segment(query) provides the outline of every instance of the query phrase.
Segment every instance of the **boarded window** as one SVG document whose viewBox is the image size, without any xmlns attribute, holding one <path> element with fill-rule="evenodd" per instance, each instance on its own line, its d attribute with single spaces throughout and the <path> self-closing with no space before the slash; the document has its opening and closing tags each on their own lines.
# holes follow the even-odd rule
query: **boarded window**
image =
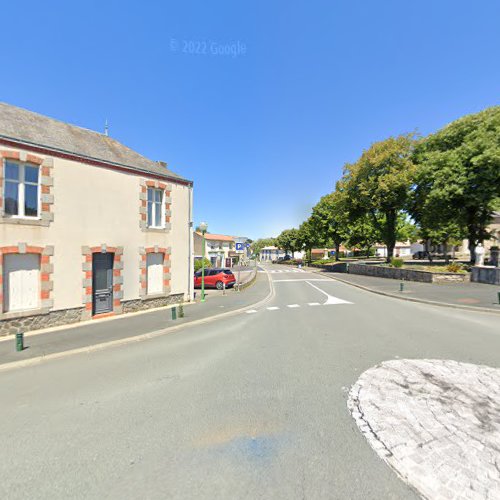
<svg viewBox="0 0 500 500">
<path fill-rule="evenodd" d="M 25 310 L 36 309 L 40 307 L 40 259 L 38 254 L 8 254 L 4 256 L 4 265 L 3 269 L 4 277 L 4 311 L 21 311 Z"/>
<path fill-rule="evenodd" d="M 163 293 L 163 263 L 164 257 L 163 253 L 147 253 L 147 295 L 155 294 L 159 294 Z"/>
</svg>

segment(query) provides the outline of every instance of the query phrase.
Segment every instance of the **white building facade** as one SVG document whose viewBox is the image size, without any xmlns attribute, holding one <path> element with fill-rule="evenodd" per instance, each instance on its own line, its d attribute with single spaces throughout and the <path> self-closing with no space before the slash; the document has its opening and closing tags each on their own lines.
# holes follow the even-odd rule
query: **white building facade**
<svg viewBox="0 0 500 500">
<path fill-rule="evenodd" d="M 109 137 L 5 104 L 0 106 L 0 335 L 31 330 L 156 307 L 190 299 L 192 295 L 192 234 L 190 225 L 192 209 L 192 183 L 168 170 L 165 164 L 149 160 Z"/>
</svg>

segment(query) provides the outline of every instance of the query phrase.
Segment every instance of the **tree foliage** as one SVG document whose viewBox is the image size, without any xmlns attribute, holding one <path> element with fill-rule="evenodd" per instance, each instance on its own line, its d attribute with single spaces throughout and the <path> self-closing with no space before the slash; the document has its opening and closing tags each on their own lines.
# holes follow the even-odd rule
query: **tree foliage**
<svg viewBox="0 0 500 500">
<path fill-rule="evenodd" d="M 293 253 L 302 249 L 302 244 L 299 231 L 294 228 L 290 229 L 287 229 L 281 232 L 279 236 L 276 239 L 276 246 L 283 250 L 287 253 Z"/>
<path fill-rule="evenodd" d="M 250 247 L 253 254 L 256 255 L 260 254 L 261 250 L 265 247 L 270 246 L 275 246 L 275 238 L 262 238 L 251 242 L 251 246 Z"/>
<path fill-rule="evenodd" d="M 345 198 L 343 192 L 338 189 L 332 193 L 323 196 L 313 208 L 311 216 L 309 220 L 316 237 L 315 242 L 322 247 L 336 246 L 336 257 L 338 261 L 340 245 L 347 239 L 348 224 L 347 213 L 345 207 Z"/>
<path fill-rule="evenodd" d="M 205 257 L 206 258 L 200 259 L 196 259 L 194 262 L 194 271 L 196 272 L 200 270 L 201 270 L 203 262 L 204 262 L 204 267 L 206 268 L 210 268 L 212 264 L 211 264 L 210 260 Z"/>
<path fill-rule="evenodd" d="M 440 241 L 467 236 L 472 262 L 475 257 L 475 246 L 489 237 L 487 227 L 500 197 L 500 106 L 495 106 L 479 113 L 465 116 L 455 121 L 421 141 L 415 152 L 415 160 L 420 165 L 412 209 L 413 216 L 422 228 L 424 233 Z"/>
<path fill-rule="evenodd" d="M 387 247 L 387 261 L 391 259 L 398 236 L 398 222 L 402 212 L 408 208 L 412 188 L 416 173 L 416 166 L 413 160 L 413 155 L 415 144 L 414 134 L 408 134 L 394 137 L 372 144 L 370 148 L 364 151 L 357 163 L 346 165 L 344 179 L 348 203 L 348 210 L 351 221 L 367 215 L 377 232 Z"/>
</svg>

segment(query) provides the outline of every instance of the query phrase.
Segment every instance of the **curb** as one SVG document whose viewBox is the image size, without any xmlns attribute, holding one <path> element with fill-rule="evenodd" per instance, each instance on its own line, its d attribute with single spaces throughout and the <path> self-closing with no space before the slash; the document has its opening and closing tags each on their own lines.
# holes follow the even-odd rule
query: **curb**
<svg viewBox="0 0 500 500">
<path fill-rule="evenodd" d="M 394 294 L 377 290 L 336 277 L 331 276 L 320 271 L 311 271 L 329 278 L 372 293 L 397 299 L 412 302 L 420 303 L 437 306 L 470 311 L 492 313 L 490 314 L 500 315 L 500 310 L 491 309 L 482 307 L 478 307 L 447 303 L 409 297 L 404 297 Z"/>
<path fill-rule="evenodd" d="M 62 330 L 77 328 L 81 326 L 86 326 L 103 322 L 112 322 L 118 320 L 122 320 L 131 317 L 164 310 L 168 310 L 181 305 L 185 307 L 194 305 L 198 302 L 192 301 L 186 301 L 184 302 L 175 303 L 164 306 L 161 306 L 113 316 L 101 318 L 97 318 L 65 324 L 24 332 L 24 337 L 28 338 L 33 336 L 56 332 Z M 0 337 L 0 343 L 6 341 L 11 341 L 15 338 L 15 334 L 8 334 Z"/>
<path fill-rule="evenodd" d="M 266 271 L 270 291 L 266 297 L 254 303 L 235 310 L 200 319 L 163 329 L 131 337 L 96 344 L 84 347 L 38 356 L 28 359 L 16 361 L 0 364 L 0 372 L 7 371 L 13 369 L 37 365 L 45 361 L 54 360 L 73 355 L 85 353 L 89 354 L 93 352 L 100 351 L 110 347 L 120 346 L 151 339 L 175 332 L 189 326 L 195 326 L 208 323 L 216 320 L 232 316 L 266 303 L 274 297 L 275 291 L 273 283 L 269 275 Z"/>
<path fill-rule="evenodd" d="M 256 268 L 253 272 L 253 276 L 251 278 L 244 282 L 239 285 L 239 289 L 240 291 L 245 289 L 252 285 L 253 285 L 256 280 L 257 276 L 257 270 Z"/>
</svg>

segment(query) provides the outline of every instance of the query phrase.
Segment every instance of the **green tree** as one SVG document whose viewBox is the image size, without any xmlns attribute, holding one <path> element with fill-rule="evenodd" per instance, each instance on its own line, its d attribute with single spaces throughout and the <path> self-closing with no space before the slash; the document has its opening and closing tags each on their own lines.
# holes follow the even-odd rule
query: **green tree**
<svg viewBox="0 0 500 500">
<path fill-rule="evenodd" d="M 402 212 L 408 208 L 412 188 L 416 171 L 416 166 L 413 160 L 413 155 L 415 144 L 414 134 L 408 134 L 394 137 L 372 144 L 370 148 L 364 151 L 361 157 L 356 163 L 346 165 L 344 180 L 347 197 L 349 201 L 349 216 L 354 220 L 367 214 L 387 248 L 387 261 L 390 262 L 398 236 L 398 223 Z"/>
<path fill-rule="evenodd" d="M 283 250 L 287 253 L 291 253 L 293 258 L 293 252 L 302 250 L 302 243 L 300 237 L 299 231 L 294 228 L 290 229 L 287 229 L 281 232 L 279 236 L 276 239 L 276 246 Z"/>
<path fill-rule="evenodd" d="M 340 245 L 348 238 L 348 215 L 346 211 L 344 193 L 339 189 L 322 197 L 318 203 L 313 207 L 312 214 L 309 220 L 314 232 L 316 233 L 316 238 L 315 242 L 319 245 L 325 247 L 334 246 L 336 251 L 336 260 L 339 260 Z"/>
<path fill-rule="evenodd" d="M 489 238 L 488 226 L 491 221 L 493 212 L 500 196 L 500 106 L 495 106 L 478 113 L 462 117 L 421 141 L 415 151 L 415 161 L 420 165 L 412 210 L 415 219 L 425 233 L 439 240 L 457 239 L 466 234 L 471 257 L 471 262 L 475 262 L 475 249 L 478 243 Z"/>
<path fill-rule="evenodd" d="M 202 259 L 196 259 L 194 262 L 194 271 L 196 272 L 202 269 Z M 211 267 L 211 261 L 206 258 L 203 259 L 205 269 Z"/>
<path fill-rule="evenodd" d="M 345 242 L 346 246 L 351 249 L 356 248 L 365 251 L 365 255 L 369 257 L 371 248 L 380 240 L 380 236 L 370 217 L 364 214 L 350 221 L 349 220 L 347 235 Z"/>
<path fill-rule="evenodd" d="M 259 255 L 262 249 L 263 248 L 269 246 L 275 246 L 275 238 L 262 238 L 251 242 L 251 247 L 250 245 L 251 250 L 254 255 Z"/>
<path fill-rule="evenodd" d="M 311 251 L 315 246 L 319 245 L 318 235 L 311 218 L 309 218 L 301 224 L 298 231 L 299 235 L 300 246 L 305 250 L 306 254 L 306 259 L 311 261 Z"/>
</svg>

